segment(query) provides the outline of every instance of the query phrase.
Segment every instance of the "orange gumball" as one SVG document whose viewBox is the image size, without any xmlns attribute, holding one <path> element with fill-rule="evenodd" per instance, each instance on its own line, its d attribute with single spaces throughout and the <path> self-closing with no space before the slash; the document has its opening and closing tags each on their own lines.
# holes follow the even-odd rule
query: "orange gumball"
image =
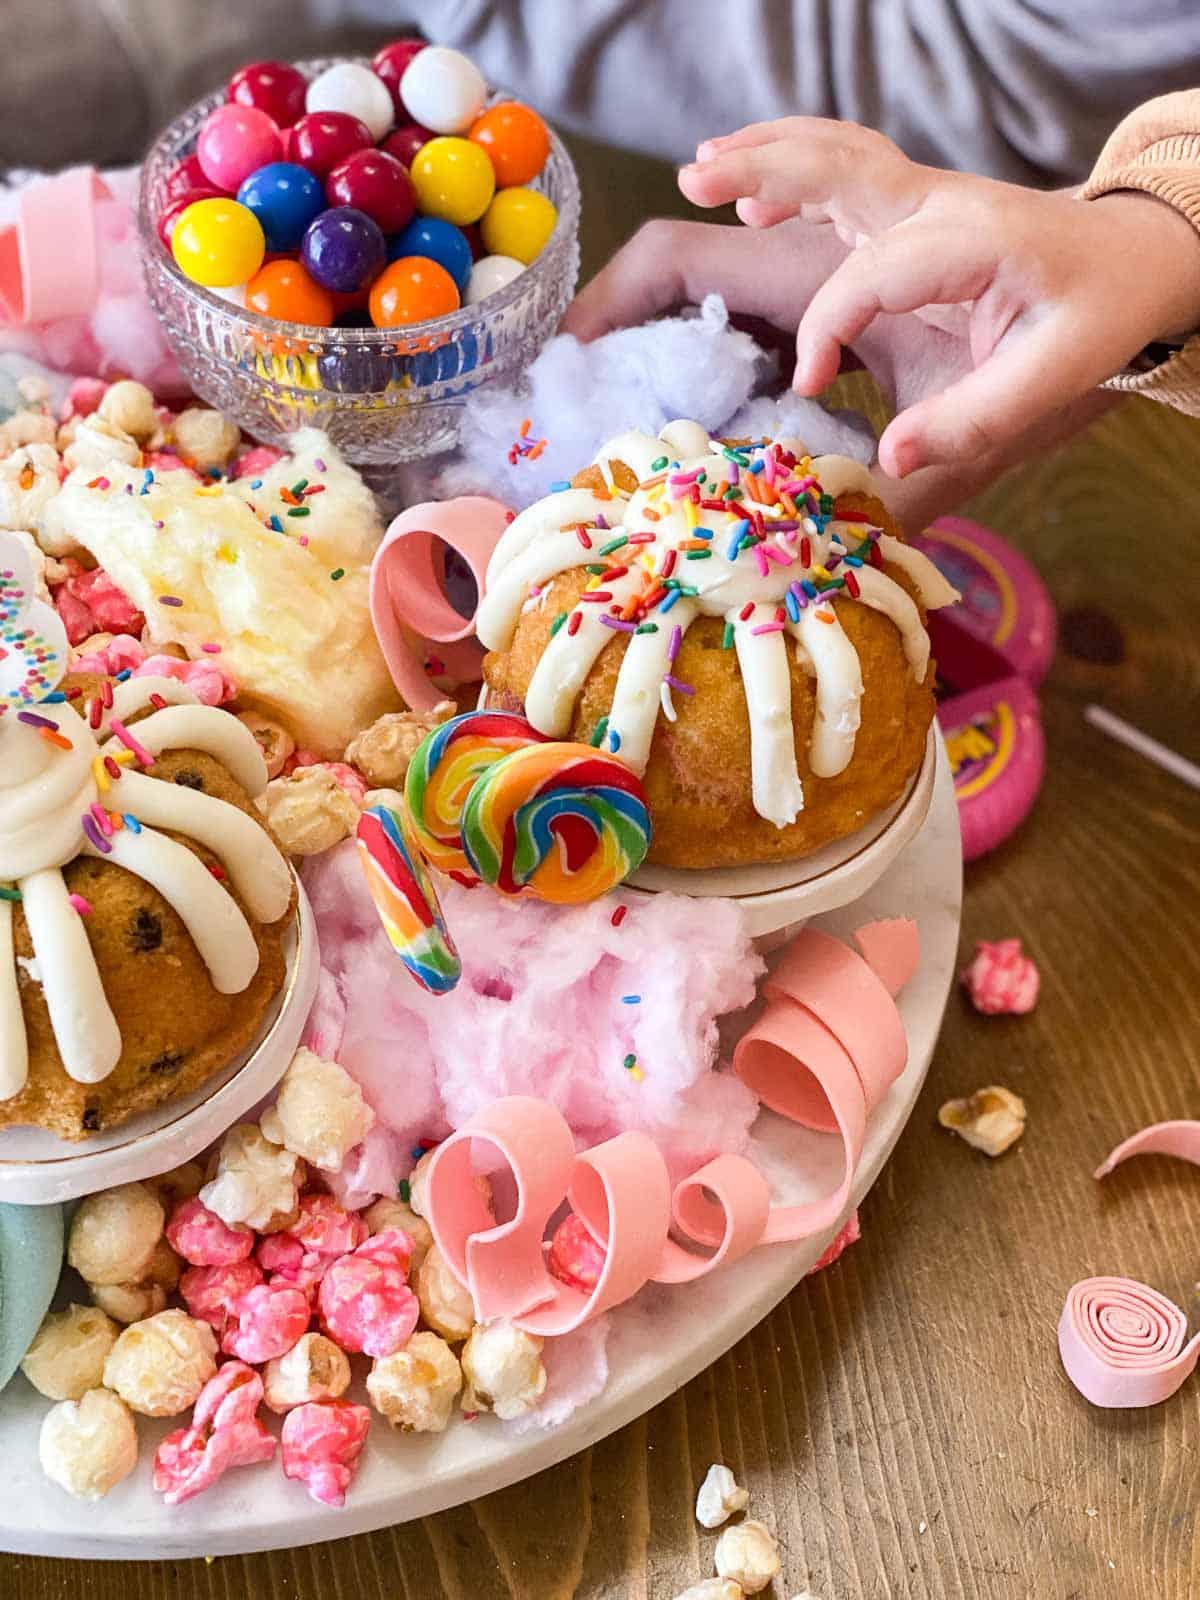
<svg viewBox="0 0 1200 1600">
<path fill-rule="evenodd" d="M 498 187 L 526 185 L 541 172 L 550 151 L 549 134 L 545 123 L 535 111 L 520 102 L 502 102 L 485 111 L 470 127 L 469 138 L 484 149 L 492 162 Z"/>
<path fill-rule="evenodd" d="M 371 288 L 369 304 L 372 321 L 376 327 L 390 327 L 413 324 L 448 314 L 458 309 L 461 303 L 458 289 L 451 275 L 437 262 L 423 256 L 406 256 L 399 258 L 384 269 Z"/>
<path fill-rule="evenodd" d="M 334 296 L 313 279 L 300 261 L 286 257 L 277 257 L 266 263 L 246 285 L 246 307 L 260 314 L 281 321 L 310 326 L 331 327 L 336 311 Z"/>
</svg>

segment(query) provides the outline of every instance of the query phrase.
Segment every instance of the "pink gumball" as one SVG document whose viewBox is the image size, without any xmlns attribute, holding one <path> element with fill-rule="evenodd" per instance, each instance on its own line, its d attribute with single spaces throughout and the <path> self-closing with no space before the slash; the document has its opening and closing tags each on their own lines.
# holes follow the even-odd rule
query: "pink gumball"
<svg viewBox="0 0 1200 1600">
<path fill-rule="evenodd" d="M 206 119 L 198 136 L 196 153 L 201 167 L 210 182 L 228 192 L 236 192 L 245 178 L 263 166 L 283 159 L 283 141 L 278 126 L 263 110 L 237 103 L 226 103 L 213 110 Z"/>
</svg>

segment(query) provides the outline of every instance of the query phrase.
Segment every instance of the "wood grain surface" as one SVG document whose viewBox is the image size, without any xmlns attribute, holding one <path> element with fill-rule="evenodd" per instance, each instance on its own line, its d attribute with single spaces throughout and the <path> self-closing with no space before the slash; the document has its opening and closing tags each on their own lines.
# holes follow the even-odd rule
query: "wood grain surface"
<svg viewBox="0 0 1200 1600">
<path fill-rule="evenodd" d="M 647 1416 L 577 1458 L 514 1488 L 422 1522 L 347 1541 L 246 1558 L 120 1566 L 0 1556 L 0 1596 L 20 1600 L 502 1600 L 668 1600 L 711 1571 L 714 1539 L 693 1521 L 694 1491 L 711 1461 L 727 1461 L 782 1544 L 785 1574 L 771 1592 L 779 1600 L 810 1590 L 821 1600 L 899 1597 L 1186 1600 L 1200 1589 L 1196 1487 L 1200 1429 L 1196 1382 L 1155 1411 L 1099 1413 L 1078 1397 L 1059 1369 L 1054 1330 L 1067 1286 L 1094 1271 L 1133 1275 L 1159 1287 L 1200 1323 L 1200 1173 L 1158 1158 L 1133 1162 L 1099 1187 L 1089 1174 L 1113 1143 L 1149 1120 L 1200 1114 L 1199 796 L 1086 726 L 1081 710 L 1094 699 L 1200 760 L 1200 512 L 1200 424 L 1131 401 L 1070 447 L 997 485 L 971 509 L 1034 556 L 1052 588 L 1072 651 L 1061 649 L 1043 695 L 1049 774 L 1034 816 L 1010 844 L 968 871 L 962 942 L 1019 934 L 1042 968 L 1042 1001 L 1028 1019 L 981 1019 L 954 993 L 926 1089 L 889 1165 L 862 1209 L 863 1239 L 836 1266 L 801 1286 L 722 1360 Z M 680 208 L 666 171 L 579 145 L 585 183 L 585 260 L 594 268 L 642 216 Z M 1019 1091 L 1030 1109 L 1025 1140 L 995 1163 L 936 1128 L 939 1103 L 992 1082 Z"/>
</svg>

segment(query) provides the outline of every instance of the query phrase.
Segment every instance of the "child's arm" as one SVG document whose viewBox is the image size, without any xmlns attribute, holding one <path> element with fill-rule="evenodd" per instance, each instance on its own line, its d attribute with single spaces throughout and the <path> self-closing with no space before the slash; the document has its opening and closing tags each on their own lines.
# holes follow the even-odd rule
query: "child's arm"
<svg viewBox="0 0 1200 1600">
<path fill-rule="evenodd" d="M 707 206 L 736 201 L 739 216 L 754 229 L 796 217 L 829 224 L 852 249 L 808 303 L 798 327 L 796 388 L 815 394 L 837 375 L 843 346 L 856 346 L 879 316 L 936 308 L 931 320 L 962 339 L 968 370 L 942 389 L 927 393 L 893 419 L 880 441 L 880 462 L 899 478 L 930 463 L 965 462 L 1006 445 L 1122 369 L 1153 342 L 1186 335 L 1200 325 L 1200 238 L 1186 208 L 1176 209 L 1170 184 L 1149 193 L 1126 192 L 1127 173 L 1118 170 L 1116 193 L 1100 177 L 1084 192 L 1099 195 L 1092 203 L 916 165 L 881 135 L 866 129 L 811 119 L 786 119 L 705 143 L 680 177 L 681 188 L 695 203 Z M 1191 197 L 1200 216 L 1200 138 L 1169 143 L 1192 177 Z M 1183 101 L 1200 128 L 1200 95 L 1168 97 L 1159 107 Z M 1200 380 L 1174 398 L 1200 413 Z M 1186 358 L 1200 371 L 1200 352 Z"/>
</svg>

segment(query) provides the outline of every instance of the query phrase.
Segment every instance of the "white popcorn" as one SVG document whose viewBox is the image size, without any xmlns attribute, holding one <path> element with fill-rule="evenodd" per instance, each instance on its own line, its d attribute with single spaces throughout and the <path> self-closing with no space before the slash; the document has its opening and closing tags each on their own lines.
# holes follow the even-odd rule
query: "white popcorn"
<svg viewBox="0 0 1200 1600">
<path fill-rule="evenodd" d="M 257 1124 L 238 1124 L 226 1134 L 220 1149 L 216 1177 L 201 1189 L 199 1198 L 229 1226 L 245 1224 L 261 1232 L 279 1231 L 294 1220 L 298 1204 L 298 1193 L 306 1171 L 297 1155 L 267 1138 Z"/>
<path fill-rule="evenodd" d="M 76 547 L 76 541 L 68 538 L 60 548 L 53 548 L 43 540 L 43 517 L 49 504 L 57 497 L 60 489 L 58 452 L 51 444 L 32 443 L 9 453 L 0 463 L 0 527 L 25 530 L 37 534 L 40 546 L 50 554 L 61 555 Z"/>
<path fill-rule="evenodd" d="M 262 752 L 269 779 L 275 779 L 296 748 L 294 739 L 288 730 L 278 723 L 252 711 L 238 713 L 238 718 L 252 733 Z"/>
<path fill-rule="evenodd" d="M 105 1362 L 118 1336 L 118 1328 L 110 1318 L 94 1307 L 72 1304 L 64 1311 L 47 1315 L 21 1363 L 25 1376 L 41 1394 L 54 1401 L 79 1400 L 86 1392 L 101 1385 Z"/>
<path fill-rule="evenodd" d="M 749 1520 L 725 1529 L 719 1539 L 713 1555 L 718 1576 L 738 1583 L 746 1594 L 752 1595 L 764 1590 L 781 1571 L 781 1563 L 775 1538 L 764 1525 L 754 1520 Z"/>
<path fill-rule="evenodd" d="M 403 1349 L 374 1362 L 367 1380 L 368 1396 L 373 1406 L 395 1429 L 405 1432 L 441 1432 L 446 1428 L 463 1381 L 460 1363 L 447 1343 L 434 1332 L 417 1332 Z"/>
<path fill-rule="evenodd" d="M 413 1245 L 409 1271 L 410 1277 L 417 1272 L 433 1244 L 433 1235 L 428 1223 L 398 1198 L 385 1196 L 375 1202 L 361 1214 L 372 1235 L 391 1229 L 399 1229 L 408 1236 Z"/>
<path fill-rule="evenodd" d="M 297 768 L 290 776 L 272 779 L 258 804 L 283 849 L 290 855 L 312 855 L 330 849 L 355 831 L 360 813 L 355 801 L 324 764 Z"/>
<path fill-rule="evenodd" d="M 402 787 L 414 752 L 428 733 L 457 714 L 457 707 L 453 701 L 445 700 L 426 712 L 409 711 L 385 713 L 353 739 L 346 750 L 344 759 L 365 775 L 372 785 Z"/>
<path fill-rule="evenodd" d="M 134 1411 L 151 1416 L 174 1416 L 191 1408 L 205 1383 L 215 1374 L 217 1342 L 212 1328 L 179 1309 L 168 1309 L 122 1330 L 104 1366 L 104 1380 Z"/>
<path fill-rule="evenodd" d="M 735 1512 L 746 1509 L 750 1496 L 746 1489 L 738 1486 L 730 1469 L 723 1465 L 714 1463 L 710 1467 L 697 1495 L 695 1514 L 697 1521 L 706 1529 L 714 1529 L 720 1526 Z"/>
<path fill-rule="evenodd" d="M 197 1161 L 189 1161 L 158 1175 L 141 1181 L 158 1196 L 168 1215 L 182 1202 L 197 1195 L 205 1180 L 203 1169 Z"/>
<path fill-rule="evenodd" d="M 740 1586 L 730 1579 L 710 1578 L 691 1586 L 676 1598 L 676 1600 L 743 1600 L 744 1592 Z"/>
<path fill-rule="evenodd" d="M 215 468 L 224 470 L 236 454 L 241 441 L 240 431 L 236 424 L 220 412 L 205 408 L 189 408 L 176 417 L 172 429 L 174 445 L 182 458 L 202 472 Z"/>
<path fill-rule="evenodd" d="M 503 1420 L 511 1420 L 523 1415 L 533 1407 L 545 1392 L 547 1377 L 541 1358 L 543 1340 L 516 1327 L 508 1320 L 498 1319 L 473 1329 L 462 1351 L 461 1360 L 465 1383 L 462 1404 L 463 1411 L 491 1411 Z"/>
<path fill-rule="evenodd" d="M 59 443 L 67 440 L 61 456 L 69 471 L 81 467 L 96 471 L 120 465 L 136 466 L 140 464 L 141 452 L 137 441 L 122 428 L 115 425 L 98 413 L 76 419 L 59 430 Z"/>
<path fill-rule="evenodd" d="M 93 1301 L 114 1320 L 125 1325 L 144 1320 L 164 1309 L 168 1302 L 169 1293 L 177 1287 L 182 1271 L 181 1261 L 165 1238 L 160 1240 L 142 1277 L 136 1281 L 113 1285 L 88 1284 Z"/>
<path fill-rule="evenodd" d="M 134 380 L 122 380 L 112 384 L 103 396 L 97 409 L 97 414 L 114 427 L 126 433 L 143 445 L 158 431 L 159 421 L 153 395 L 145 385 Z"/>
<path fill-rule="evenodd" d="M 17 449 L 30 444 L 54 446 L 57 434 L 57 425 L 54 418 L 48 411 L 23 408 L 14 412 L 0 424 L 0 453 L 6 455 Z"/>
<path fill-rule="evenodd" d="M 955 1132 L 970 1145 L 993 1158 L 1003 1153 L 1019 1140 L 1025 1130 L 1027 1114 L 1025 1103 L 1018 1095 L 1001 1086 L 988 1086 L 977 1091 L 968 1098 L 948 1100 L 939 1108 L 938 1119 L 941 1126 Z"/>
<path fill-rule="evenodd" d="M 66 1259 L 89 1284 L 116 1284 L 140 1281 L 145 1277 L 156 1248 L 164 1233 L 165 1215 L 161 1202 L 144 1184 L 134 1182 L 88 1196 L 81 1203 L 72 1220 Z"/>
<path fill-rule="evenodd" d="M 450 1343 L 457 1343 L 467 1338 L 475 1324 L 474 1305 L 469 1291 L 454 1275 L 436 1243 L 429 1249 L 417 1273 L 417 1292 L 422 1318 L 427 1325 Z"/>
<path fill-rule="evenodd" d="M 263 1371 L 265 1404 L 279 1415 L 301 1404 L 336 1399 L 344 1393 L 352 1380 L 348 1357 L 334 1341 L 319 1333 L 309 1331 L 283 1356 L 270 1360 Z"/>
<path fill-rule="evenodd" d="M 39 1438 L 39 1458 L 44 1474 L 74 1497 L 96 1502 L 133 1471 L 138 1458 L 138 1441 L 134 1421 L 125 1402 L 104 1387 L 90 1389 L 78 1400 L 65 1400 L 51 1409 L 43 1420 Z"/>
<path fill-rule="evenodd" d="M 362 1141 L 375 1123 L 375 1116 L 354 1079 L 337 1063 L 323 1059 L 305 1047 L 298 1048 L 280 1084 L 276 1102 L 263 1116 L 260 1124 L 265 1135 L 323 1171 L 339 1172 L 347 1153 Z"/>
</svg>

